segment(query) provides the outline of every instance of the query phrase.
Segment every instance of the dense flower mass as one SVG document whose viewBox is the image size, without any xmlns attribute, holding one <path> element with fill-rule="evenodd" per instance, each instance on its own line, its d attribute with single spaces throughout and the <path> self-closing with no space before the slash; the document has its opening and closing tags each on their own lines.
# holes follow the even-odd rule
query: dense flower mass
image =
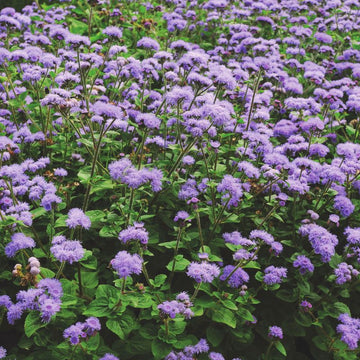
<svg viewBox="0 0 360 360">
<path fill-rule="evenodd" d="M 17 252 L 22 249 L 32 248 L 35 247 L 35 243 L 33 239 L 27 236 L 26 236 L 22 233 L 16 233 L 12 235 L 10 243 L 6 245 L 5 250 L 5 252 L 6 256 L 10 257 L 14 257 Z"/>
<path fill-rule="evenodd" d="M 125 278 L 133 274 L 140 274 L 142 271 L 142 263 L 143 261 L 140 256 L 136 254 L 132 255 L 125 251 L 119 251 L 115 258 L 111 260 L 111 266 L 117 273 L 120 278 Z"/>
<path fill-rule="evenodd" d="M 1 325 L 0 358 L 103 359 L 227 360 L 304 357 L 355 360 L 358 356 L 359 326 L 357 296 L 360 263 L 360 42 L 359 0 L 171 0 L 163 1 L 67 0 L 35 1 L 20 9 L 18 0 L 7 8 L 0 0 L 0 317 L 8 318 Z M 299 335 L 306 347 L 299 347 Z"/>
<path fill-rule="evenodd" d="M 283 279 L 287 277 L 287 269 L 283 267 L 277 267 L 270 265 L 272 266 L 267 267 L 264 272 L 265 272 L 264 279 L 264 283 L 268 285 L 272 285 L 281 283 Z"/>
<path fill-rule="evenodd" d="M 72 241 L 67 240 L 60 242 L 56 242 L 50 249 L 50 250 L 56 259 L 62 262 L 62 261 L 66 261 L 70 263 L 71 264 L 78 261 L 83 258 L 85 251 L 80 242 L 78 241 Z"/>
<path fill-rule="evenodd" d="M 356 349 L 358 345 L 358 341 L 360 340 L 360 319 L 353 318 L 348 314 L 345 313 L 340 315 L 338 319 L 341 323 L 337 326 L 336 330 L 341 336 L 341 340 L 346 343 L 348 347 L 352 350 Z"/>
<path fill-rule="evenodd" d="M 14 324 L 16 320 L 20 319 L 24 311 L 32 310 L 36 310 L 40 312 L 41 321 L 45 322 L 49 322 L 54 315 L 61 310 L 61 299 L 63 292 L 61 284 L 58 280 L 45 278 L 39 281 L 36 288 L 31 288 L 27 290 L 20 290 L 16 296 L 17 302 L 13 303 L 7 295 L 0 296 L 0 306 L 4 306 L 7 310 L 7 319 L 10 324 Z"/>
<path fill-rule="evenodd" d="M 277 326 L 271 326 L 269 329 L 269 331 L 268 336 L 275 339 L 283 339 L 283 332 L 281 328 Z"/>
<path fill-rule="evenodd" d="M 223 270 L 223 274 L 220 276 L 220 280 L 227 281 L 230 287 L 237 288 L 250 280 L 249 275 L 242 269 L 241 268 L 235 269 L 235 267 L 231 265 L 226 265 Z"/>
<path fill-rule="evenodd" d="M 294 267 L 299 269 L 300 274 L 303 275 L 308 272 L 312 273 L 314 270 L 314 266 L 311 262 L 309 258 L 304 255 L 298 255 L 293 264 Z"/>
<path fill-rule="evenodd" d="M 72 325 L 68 328 L 64 330 L 63 335 L 64 339 L 69 339 L 71 345 L 76 345 L 80 343 L 80 342 L 83 338 L 87 338 L 88 336 L 92 336 L 98 331 L 101 329 L 101 325 L 98 319 L 94 317 L 90 317 L 84 322 L 78 322 L 74 325 Z"/>
<path fill-rule="evenodd" d="M 67 226 L 72 229 L 73 228 L 77 228 L 75 227 L 79 226 L 85 229 L 89 229 L 91 225 L 91 222 L 88 216 L 86 216 L 84 212 L 80 209 L 78 208 L 74 208 L 69 211 L 68 215 L 68 219 L 66 221 Z"/>
<path fill-rule="evenodd" d="M 187 275 L 192 278 L 198 283 L 199 283 L 203 282 L 208 283 L 212 282 L 214 278 L 218 277 L 220 273 L 220 270 L 218 266 L 204 261 L 205 262 L 196 263 L 198 262 L 193 262 L 188 266 L 187 271 Z"/>
<path fill-rule="evenodd" d="M 147 231 L 144 227 L 144 223 L 135 223 L 135 224 L 120 232 L 118 237 L 121 242 L 126 243 L 130 241 L 138 241 L 142 244 L 144 244 L 144 245 L 148 243 L 149 235 Z"/>
</svg>

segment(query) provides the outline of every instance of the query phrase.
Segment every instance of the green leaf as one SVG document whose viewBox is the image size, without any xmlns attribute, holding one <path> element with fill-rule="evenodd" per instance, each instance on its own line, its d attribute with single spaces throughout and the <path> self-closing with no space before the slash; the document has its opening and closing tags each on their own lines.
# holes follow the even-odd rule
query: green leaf
<svg viewBox="0 0 360 360">
<path fill-rule="evenodd" d="M 46 326 L 46 324 L 41 321 L 39 314 L 37 311 L 31 311 L 27 316 L 25 320 L 24 327 L 25 336 L 30 337 L 39 329 Z"/>
<path fill-rule="evenodd" d="M 180 334 L 184 332 L 186 326 L 186 322 L 181 318 L 177 319 L 175 319 L 169 322 L 169 332 L 176 335 Z"/>
<path fill-rule="evenodd" d="M 88 269 L 95 270 L 98 268 L 97 263 L 97 258 L 94 256 L 93 256 L 91 251 L 87 250 L 86 249 L 84 256 L 80 261 L 80 262 L 82 266 Z"/>
<path fill-rule="evenodd" d="M 324 341 L 325 339 L 321 336 L 316 336 L 312 338 L 312 340 L 316 346 L 318 348 L 323 351 L 327 351 L 328 349 L 327 344 L 326 346 L 326 341 Z"/>
<path fill-rule="evenodd" d="M 334 318 L 338 318 L 339 315 L 345 313 L 351 315 L 351 313 L 349 307 L 345 304 L 341 302 L 335 302 L 335 303 L 326 308 L 328 315 Z"/>
<path fill-rule="evenodd" d="M 85 184 L 86 184 L 90 181 L 91 169 L 90 167 L 83 167 L 78 173 L 77 175 L 79 179 L 80 183 Z"/>
<path fill-rule="evenodd" d="M 330 263 L 329 261 L 329 266 L 330 264 L 331 268 L 335 269 L 343 260 L 342 256 L 338 255 L 339 254 L 334 254 L 331 258 Z"/>
<path fill-rule="evenodd" d="M 170 241 L 168 242 L 161 243 L 158 245 L 166 248 L 169 249 L 174 249 L 176 246 L 177 241 Z"/>
<path fill-rule="evenodd" d="M 286 350 L 284 346 L 283 346 L 281 342 L 277 341 L 275 344 L 275 347 L 282 355 L 287 356 Z"/>
<path fill-rule="evenodd" d="M 100 237 L 109 238 L 117 237 L 118 236 L 118 232 L 115 230 L 113 226 L 104 226 L 100 229 L 99 233 Z"/>
<path fill-rule="evenodd" d="M 298 297 L 298 292 L 293 289 L 291 291 L 289 290 L 282 289 L 276 292 L 276 297 L 286 302 L 292 303 L 293 302 L 297 301 Z"/>
<path fill-rule="evenodd" d="M 83 346 L 85 350 L 92 351 L 96 351 L 98 348 L 100 344 L 100 335 L 101 334 L 97 333 L 96 334 L 87 339 L 85 343 L 85 341 L 82 342 L 82 346 Z"/>
<path fill-rule="evenodd" d="M 100 210 L 90 210 L 85 213 L 90 219 L 91 220 L 92 228 L 99 226 L 102 222 L 102 221 L 105 217 L 105 212 Z"/>
<path fill-rule="evenodd" d="M 83 287 L 91 289 L 96 288 L 98 284 L 98 272 L 81 271 L 82 283 Z M 77 282 L 78 280 L 78 274 L 75 275 Z"/>
<path fill-rule="evenodd" d="M 223 329 L 212 326 L 211 326 L 206 329 L 206 336 L 209 342 L 215 347 L 217 347 L 222 341 L 225 336 L 225 332 Z"/>
<path fill-rule="evenodd" d="M 69 27 L 71 33 L 76 34 L 82 35 L 86 33 L 88 30 L 88 25 L 83 22 L 77 20 L 73 18 L 72 20 L 71 18 L 71 23 Z"/>
<path fill-rule="evenodd" d="M 190 335 L 182 334 L 183 335 L 179 335 L 176 340 L 178 341 L 172 345 L 177 349 L 185 349 L 183 348 L 189 345 L 195 345 L 198 341 L 198 340 L 194 335 Z"/>
<path fill-rule="evenodd" d="M 312 319 L 310 315 L 309 314 L 301 313 L 303 312 L 298 312 L 295 316 L 295 321 L 300 325 L 306 327 L 310 327 L 312 324 Z"/>
<path fill-rule="evenodd" d="M 100 284 L 102 285 L 99 285 L 96 291 L 96 298 L 119 298 L 121 291 L 116 288 L 113 286 L 104 284 Z"/>
<path fill-rule="evenodd" d="M 140 327 L 139 332 L 139 333 L 143 338 L 152 340 L 156 338 L 157 337 L 158 329 L 154 326 L 151 324 L 146 324 L 145 326 L 143 325 Z"/>
<path fill-rule="evenodd" d="M 135 308 L 141 308 L 143 309 L 152 307 L 153 303 L 154 303 L 150 295 L 146 293 L 141 294 L 141 293 L 137 294 L 126 294 L 126 297 L 124 298 L 124 302 L 126 302 L 131 306 Z"/>
<path fill-rule="evenodd" d="M 168 344 L 157 339 L 155 339 L 154 341 L 153 339 L 151 346 L 151 350 L 155 360 L 162 359 L 171 352 L 172 348 L 172 346 Z"/>
<path fill-rule="evenodd" d="M 165 274 L 159 274 L 153 279 L 155 280 L 150 279 L 150 282 L 152 286 L 157 287 L 161 287 L 164 283 L 166 281 L 167 277 Z"/>
<path fill-rule="evenodd" d="M 186 259 L 185 259 L 183 255 L 178 255 L 174 258 L 176 259 L 175 267 L 175 271 L 181 271 L 185 270 L 190 263 L 191 262 Z M 167 265 L 167 269 L 170 271 L 171 271 L 174 260 L 173 260 Z"/>
<path fill-rule="evenodd" d="M 236 328 L 236 319 L 234 314 L 231 310 L 224 308 L 217 308 L 212 310 L 212 317 L 211 315 L 212 320 L 216 322 L 225 324 L 230 327 L 232 328 Z"/>
<path fill-rule="evenodd" d="M 255 278 L 256 280 L 260 282 L 264 281 L 263 280 L 264 274 L 262 272 L 258 271 L 257 273 L 256 271 Z"/>
<path fill-rule="evenodd" d="M 98 192 L 104 190 L 112 190 L 114 187 L 114 182 L 111 180 L 101 180 L 92 186 L 90 193 L 90 195 Z"/>
<path fill-rule="evenodd" d="M 243 268 L 259 269 L 261 269 L 261 267 L 259 263 L 255 261 L 250 261 L 250 262 L 244 265 Z"/>
<path fill-rule="evenodd" d="M 108 319 L 106 323 L 107 328 L 114 333 L 122 340 L 126 339 L 125 338 L 125 334 L 120 324 L 119 320 L 115 319 Z"/>
<path fill-rule="evenodd" d="M 240 307 L 236 313 L 242 318 L 250 322 L 253 322 L 254 320 L 254 318 L 250 311 L 242 307 Z"/>
<path fill-rule="evenodd" d="M 53 278 L 55 277 L 55 273 L 51 270 L 43 267 L 40 267 L 40 269 L 41 275 L 45 277 L 46 278 Z"/>
<path fill-rule="evenodd" d="M 238 308 L 231 300 L 227 299 L 221 301 L 223 305 L 227 308 L 231 310 L 238 310 Z"/>
</svg>

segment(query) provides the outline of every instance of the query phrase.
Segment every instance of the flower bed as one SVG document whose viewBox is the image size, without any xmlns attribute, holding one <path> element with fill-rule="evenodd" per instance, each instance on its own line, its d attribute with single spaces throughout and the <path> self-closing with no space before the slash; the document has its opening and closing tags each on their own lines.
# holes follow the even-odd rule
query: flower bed
<svg viewBox="0 0 360 360">
<path fill-rule="evenodd" d="M 360 3 L 356 0 L 233 1 L 227 0 L 191 1 L 63 1 L 48 5 L 35 3 L 19 12 L 7 7 L 0 11 L 0 285 L 0 359 L 161 359 L 262 360 L 279 359 L 357 359 L 360 334 L 360 309 L 358 304 L 360 249 L 360 146 L 359 139 L 360 85 Z"/>
</svg>

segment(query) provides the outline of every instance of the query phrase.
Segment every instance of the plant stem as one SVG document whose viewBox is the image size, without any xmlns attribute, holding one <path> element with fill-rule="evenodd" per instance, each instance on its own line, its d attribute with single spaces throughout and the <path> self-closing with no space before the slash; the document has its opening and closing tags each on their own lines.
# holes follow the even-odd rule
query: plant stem
<svg viewBox="0 0 360 360">
<path fill-rule="evenodd" d="M 103 124 L 102 127 L 100 131 L 98 142 L 96 146 L 94 155 L 92 163 L 91 171 L 88 185 L 87 186 L 83 207 L 83 211 L 86 212 L 88 206 L 90 193 L 91 189 L 91 184 L 95 171 L 97 161 L 99 156 L 101 144 L 101 142 L 103 135 Z"/>
<path fill-rule="evenodd" d="M 174 250 L 174 257 L 171 272 L 169 278 L 169 289 L 171 289 L 171 284 L 173 279 L 175 267 L 176 261 L 176 255 L 177 255 L 180 242 L 183 229 L 184 228 L 180 226 L 179 230 L 177 235 L 176 246 Z"/>
<path fill-rule="evenodd" d="M 193 302 L 197 295 L 199 291 L 200 287 L 202 283 L 201 281 L 196 287 L 194 292 L 190 300 L 192 302 Z"/>
<path fill-rule="evenodd" d="M 168 323 L 169 319 L 167 318 L 165 318 L 164 320 L 165 328 L 165 332 L 167 338 L 169 334 L 169 327 Z"/>
<path fill-rule="evenodd" d="M 271 350 L 274 344 L 274 342 L 271 342 L 268 347 L 265 355 L 265 360 L 269 360 L 271 358 L 269 358 Z"/>
<path fill-rule="evenodd" d="M 199 212 L 197 208 L 196 211 L 195 209 L 197 223 L 198 227 L 199 237 L 201 244 L 201 248 L 203 253 L 205 252 L 204 247 L 204 242 L 202 233 L 201 222 Z"/>
<path fill-rule="evenodd" d="M 59 279 L 60 276 L 63 271 L 63 270 L 65 266 L 65 261 L 62 261 L 59 268 L 57 273 L 56 275 L 56 279 Z"/>
<path fill-rule="evenodd" d="M 82 279 L 81 272 L 81 266 L 79 262 L 77 264 L 78 280 L 79 292 L 79 296 L 82 297 L 83 295 Z"/>
<path fill-rule="evenodd" d="M 135 189 L 133 188 L 131 188 L 130 199 L 128 212 L 128 216 L 126 222 L 126 226 L 128 226 L 130 222 L 131 218 L 131 214 L 134 200 Z"/>
<path fill-rule="evenodd" d="M 280 206 L 278 203 L 277 205 L 272 208 L 262 221 L 257 227 L 258 230 L 271 216 Z"/>
<path fill-rule="evenodd" d="M 125 292 L 126 278 L 127 277 L 123 277 L 122 286 L 122 288 L 121 291 L 123 295 Z"/>
<path fill-rule="evenodd" d="M 252 112 L 255 98 L 257 92 L 261 77 L 262 73 L 261 69 L 258 74 L 258 76 L 256 82 L 255 88 L 253 92 L 251 103 L 249 111 L 248 120 L 245 131 L 248 131 L 249 127 L 250 127 L 251 119 Z"/>
</svg>

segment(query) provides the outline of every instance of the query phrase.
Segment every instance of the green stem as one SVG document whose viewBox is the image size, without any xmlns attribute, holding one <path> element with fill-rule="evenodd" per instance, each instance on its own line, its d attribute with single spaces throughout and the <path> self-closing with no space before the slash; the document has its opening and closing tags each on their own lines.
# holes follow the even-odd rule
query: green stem
<svg viewBox="0 0 360 360">
<path fill-rule="evenodd" d="M 258 230 L 270 217 L 280 206 L 278 203 L 277 205 L 272 208 L 262 221 L 257 227 Z"/>
<path fill-rule="evenodd" d="M 265 360 L 269 360 L 271 358 L 269 358 L 271 350 L 274 344 L 274 342 L 271 342 L 268 347 L 265 355 Z"/>
<path fill-rule="evenodd" d="M 174 172 L 181 160 L 190 149 L 194 146 L 197 141 L 197 139 L 196 139 L 190 143 L 181 153 L 173 166 L 170 170 L 168 174 L 168 178 Z"/>
<path fill-rule="evenodd" d="M 213 236 L 217 227 L 217 226 L 220 222 L 223 214 L 225 210 L 231 199 L 232 198 L 229 198 L 222 208 L 219 215 L 215 220 L 214 222 L 214 226 L 211 234 L 211 238 Z"/>
<path fill-rule="evenodd" d="M 262 244 L 260 244 L 254 253 L 251 258 L 244 262 L 239 262 L 227 277 L 224 281 L 225 282 L 227 282 L 232 275 L 241 267 L 242 267 L 246 265 L 255 258 L 259 251 L 260 251 L 261 245 Z"/>
<path fill-rule="evenodd" d="M 202 283 L 201 281 L 196 287 L 194 292 L 190 300 L 192 302 L 194 301 L 198 293 Z"/>
<path fill-rule="evenodd" d="M 251 121 L 252 113 L 255 97 L 257 92 L 261 77 L 262 73 L 262 71 L 260 70 L 257 78 L 255 88 L 253 92 L 251 103 L 249 111 L 248 120 L 245 131 L 249 131 L 248 130 L 250 126 Z"/>
<path fill-rule="evenodd" d="M 57 273 L 56 275 L 56 279 L 59 279 L 61 274 L 62 273 L 65 266 L 65 261 L 62 261 L 59 268 Z"/>
<path fill-rule="evenodd" d="M 201 243 L 201 247 L 203 254 L 205 251 L 204 246 L 204 242 L 202 232 L 201 222 L 199 212 L 197 208 L 196 211 L 195 209 L 197 223 L 198 227 L 199 237 Z"/>
<path fill-rule="evenodd" d="M 81 274 L 81 265 L 78 261 L 77 265 L 78 279 L 79 292 L 79 296 L 82 297 L 83 295 L 82 277 Z"/>
<path fill-rule="evenodd" d="M 169 327 L 168 323 L 169 319 L 167 318 L 165 318 L 164 320 L 165 328 L 165 332 L 167 338 L 169 334 Z"/>
<path fill-rule="evenodd" d="M 132 210 L 134 200 L 135 190 L 134 188 L 131 188 L 130 199 L 129 203 L 128 216 L 126 222 L 126 226 L 128 226 L 131 220 Z"/>
<path fill-rule="evenodd" d="M 127 277 L 123 277 L 122 284 L 122 288 L 121 291 L 123 295 L 125 292 L 126 278 Z"/>
<path fill-rule="evenodd" d="M 86 211 L 88 206 L 91 187 L 92 180 L 94 175 L 96 166 L 100 151 L 101 143 L 103 135 L 103 124 L 102 127 L 100 131 L 98 142 L 96 146 L 94 155 L 92 163 L 92 165 L 89 182 L 87 186 L 86 192 L 84 200 L 83 209 L 84 213 Z"/>
<path fill-rule="evenodd" d="M 173 279 L 175 267 L 176 261 L 176 255 L 177 255 L 180 242 L 183 229 L 184 228 L 180 226 L 177 236 L 176 245 L 174 252 L 174 257 L 171 272 L 169 278 L 169 289 L 171 289 L 171 284 Z"/>
</svg>

